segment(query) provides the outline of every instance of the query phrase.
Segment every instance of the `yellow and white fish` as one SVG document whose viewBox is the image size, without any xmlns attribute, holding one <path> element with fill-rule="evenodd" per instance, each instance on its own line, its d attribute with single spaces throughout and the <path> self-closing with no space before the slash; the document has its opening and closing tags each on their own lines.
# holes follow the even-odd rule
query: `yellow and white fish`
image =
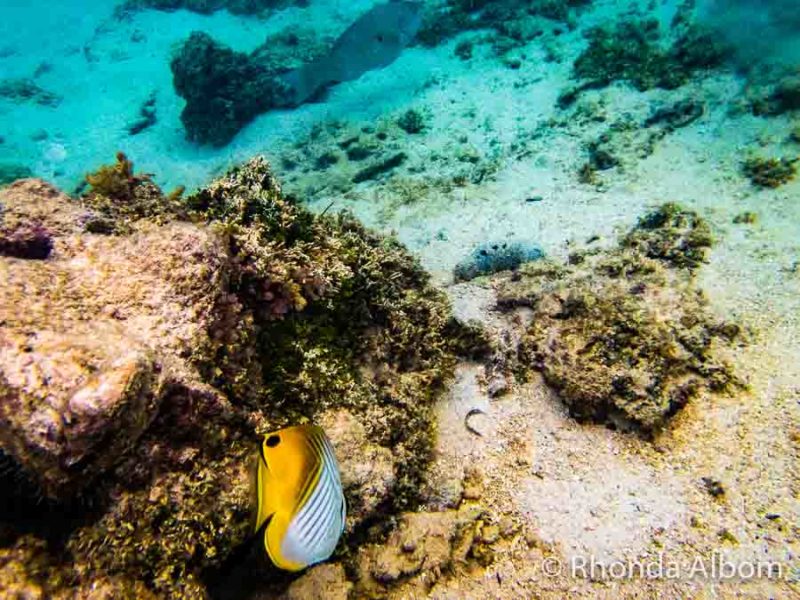
<svg viewBox="0 0 800 600">
<path fill-rule="evenodd" d="M 278 568 L 295 571 L 330 558 L 345 527 L 346 505 L 341 483 L 338 464 L 331 444 L 321 427 L 308 425 L 290 427 L 265 435 L 260 447 L 257 480 L 257 512 L 255 528 L 257 532 L 264 526 L 264 542 L 268 556 Z"/>
</svg>

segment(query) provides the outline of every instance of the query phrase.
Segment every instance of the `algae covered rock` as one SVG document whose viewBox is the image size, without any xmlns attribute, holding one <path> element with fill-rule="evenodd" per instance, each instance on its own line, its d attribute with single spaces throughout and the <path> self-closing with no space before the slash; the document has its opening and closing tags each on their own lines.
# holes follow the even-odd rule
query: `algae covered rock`
<svg viewBox="0 0 800 600">
<path fill-rule="evenodd" d="M 664 426 L 672 415 L 703 390 L 720 391 L 740 383 L 717 351 L 739 335 L 739 327 L 714 319 L 701 292 L 695 286 L 692 271 L 698 267 L 712 241 L 706 224 L 698 215 L 670 203 L 643 217 L 615 250 L 574 255 L 567 265 L 532 263 L 523 267 L 518 278 L 500 283 L 499 302 L 502 307 L 527 306 L 534 311 L 520 350 L 523 363 L 541 371 L 546 381 L 554 387 L 575 417 L 635 426 L 648 433 Z"/>
<path fill-rule="evenodd" d="M 359 597 L 381 597 L 389 585 L 394 586 L 393 591 L 407 597 L 422 597 L 443 574 L 465 564 L 479 542 L 479 533 L 485 511 L 479 507 L 464 504 L 457 510 L 404 514 L 397 527 L 384 542 L 365 546 L 356 557 L 356 592 Z"/>
<path fill-rule="evenodd" d="M 796 164 L 800 158 L 790 158 L 786 157 L 776 158 L 751 157 L 742 162 L 742 172 L 751 182 L 754 186 L 762 188 L 776 188 L 789 182 L 795 177 L 797 169 Z"/>
<path fill-rule="evenodd" d="M 273 105 L 273 90 L 277 84 L 261 66 L 246 54 L 237 52 L 217 42 L 204 32 L 193 32 L 172 60 L 171 66 L 176 93 L 186 100 L 186 105 L 180 115 L 189 140 L 220 147 L 227 144 L 244 125 Z"/>
<path fill-rule="evenodd" d="M 563 94 L 559 101 L 562 107 L 572 103 L 579 93 L 587 89 L 603 87 L 615 81 L 626 81 L 638 90 L 642 91 L 654 88 L 674 89 L 688 82 L 694 74 L 720 66 L 729 54 L 729 49 L 708 32 L 689 22 L 681 22 L 671 39 L 665 42 L 657 20 L 634 21 L 628 20 L 616 24 L 612 27 L 596 27 L 588 31 L 588 45 L 575 61 L 572 72 L 576 78 L 584 81 L 579 86 Z"/>
<path fill-rule="evenodd" d="M 342 455 L 342 476 L 351 507 L 349 531 L 389 518 L 399 508 L 411 506 L 432 446 L 432 404 L 454 363 L 449 304 L 399 242 L 369 232 L 348 215 L 316 216 L 283 197 L 266 161 L 256 158 L 184 200 L 163 194 L 148 176 L 136 175 L 128 159 L 121 158 L 89 177 L 92 186 L 78 203 L 36 179 L 18 182 L 0 192 L 0 240 L 15 240 L 0 257 L 0 339 L 0 452 L 11 465 L 0 474 L 2 501 L 12 509 L 0 516 L 0 563 L 0 579 L 11 577 L 54 597 L 93 586 L 107 597 L 205 598 L 209 574 L 222 577 L 229 557 L 251 537 L 252 464 L 259 435 L 286 425 L 311 421 L 325 423 Z M 47 240 L 47 252 L 19 252 L 34 233 Z M 259 581 L 268 583 L 276 574 L 266 569 Z M 49 497 L 40 507 L 33 500 Z"/>
</svg>

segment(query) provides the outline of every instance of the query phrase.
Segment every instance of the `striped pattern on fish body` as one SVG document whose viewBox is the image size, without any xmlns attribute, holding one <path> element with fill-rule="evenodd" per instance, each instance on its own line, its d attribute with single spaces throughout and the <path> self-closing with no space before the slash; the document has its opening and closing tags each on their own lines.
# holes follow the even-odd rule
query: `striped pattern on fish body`
<svg viewBox="0 0 800 600">
<path fill-rule="evenodd" d="M 309 425 L 288 428 L 266 435 L 261 443 L 257 482 L 258 499 L 256 531 L 264 527 L 264 542 L 267 553 L 274 564 L 281 569 L 296 571 L 329 558 L 335 549 L 345 525 L 346 506 L 339 473 L 338 463 L 329 440 L 321 428 Z"/>
</svg>

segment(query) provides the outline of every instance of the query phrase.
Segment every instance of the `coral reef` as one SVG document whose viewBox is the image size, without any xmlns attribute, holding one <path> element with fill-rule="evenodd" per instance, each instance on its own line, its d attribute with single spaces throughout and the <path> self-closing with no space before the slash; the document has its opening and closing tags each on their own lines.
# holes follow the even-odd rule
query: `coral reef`
<svg viewBox="0 0 800 600">
<path fill-rule="evenodd" d="M 456 281 L 467 281 L 483 275 L 487 275 L 501 271 L 517 269 L 523 263 L 540 259 L 544 257 L 544 252 L 537 246 L 515 242 L 484 243 L 476 247 L 468 258 L 458 264 L 454 269 L 454 277 Z"/>
<path fill-rule="evenodd" d="M 742 162 L 742 173 L 751 181 L 754 186 L 762 188 L 776 188 L 792 180 L 796 174 L 796 164 L 800 158 L 773 158 L 751 157 Z"/>
<path fill-rule="evenodd" d="M 249 15 L 256 15 L 272 9 L 291 5 L 293 2 L 277 0 L 127 0 L 116 9 L 117 16 L 122 16 L 133 11 L 148 9 L 171 11 L 182 9 L 204 14 L 209 14 L 224 9 L 234 14 Z"/>
<path fill-rule="evenodd" d="M 15 509 L 0 519 L 0 582 L 16 581 L 27 591 L 55 596 L 96 586 L 110 597 L 206 598 L 206 575 L 220 571 L 251 534 L 251 465 L 258 433 L 309 420 L 323 423 L 341 456 L 342 476 L 349 505 L 348 530 L 354 537 L 363 525 L 389 519 L 393 511 L 415 505 L 420 477 L 431 455 L 432 403 L 452 369 L 460 341 L 454 338 L 448 303 L 412 257 L 396 241 L 370 233 L 348 215 L 315 217 L 283 196 L 264 159 L 256 158 L 182 201 L 164 195 L 147 175 L 135 174 L 128 159 L 119 154 L 117 162 L 89 176 L 91 189 L 76 203 L 38 179 L 18 182 L 0 192 L 1 215 L 0 302 L 0 449 L 14 467 L 0 475 L 2 502 Z M 259 581 L 269 583 L 276 574 L 266 569 Z M 39 506 L 30 500 L 39 495 L 49 498 Z"/>
<path fill-rule="evenodd" d="M 118 152 L 114 165 L 104 165 L 95 172 L 86 175 L 86 181 L 90 189 L 83 197 L 84 204 L 92 209 L 92 214 L 87 218 L 86 230 L 95 233 L 105 233 L 130 231 L 130 224 L 138 219 L 147 218 L 163 221 L 185 212 L 180 199 L 184 188 L 179 187 L 169 194 L 165 196 L 149 174 L 133 174 L 133 164 L 124 153 Z"/>
<path fill-rule="evenodd" d="M 461 32 L 475 30 L 493 30 L 495 38 L 493 42 L 497 54 L 504 54 L 513 48 L 521 46 L 542 35 L 546 24 L 542 20 L 554 20 L 560 22 L 570 22 L 576 12 L 590 4 L 592 0 L 536 0 L 526 3 L 522 3 L 515 0 L 448 0 L 428 11 L 417 39 L 423 46 L 432 47 L 445 42 Z"/>
<path fill-rule="evenodd" d="M 751 101 L 751 109 L 754 114 L 760 116 L 777 116 L 788 112 L 800 110 L 800 76 L 794 76 L 781 79 L 775 85 L 770 87 L 758 94 Z"/>
<path fill-rule="evenodd" d="M 739 336 L 739 326 L 718 322 L 712 315 L 700 291 L 695 287 L 692 273 L 701 264 L 712 241 L 706 223 L 695 214 L 670 203 L 641 218 L 637 226 L 624 236 L 616 249 L 574 254 L 565 266 L 547 261 L 524 264 L 516 278 L 507 278 L 499 284 L 498 305 L 505 309 L 524 305 L 533 311 L 519 349 L 521 364 L 540 370 L 576 417 L 609 422 L 622 427 L 635 426 L 645 434 L 662 428 L 679 409 L 704 390 L 722 391 L 741 383 L 715 351 Z"/>
</svg>

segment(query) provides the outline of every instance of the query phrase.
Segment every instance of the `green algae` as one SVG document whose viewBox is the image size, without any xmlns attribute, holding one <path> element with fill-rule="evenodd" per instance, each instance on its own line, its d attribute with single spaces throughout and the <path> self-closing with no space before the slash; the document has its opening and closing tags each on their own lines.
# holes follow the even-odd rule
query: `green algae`
<svg viewBox="0 0 800 600">
<path fill-rule="evenodd" d="M 729 56 L 729 49 L 704 29 L 690 23 L 682 24 L 670 43 L 665 43 L 657 20 L 623 20 L 611 27 L 595 27 L 587 33 L 588 45 L 575 61 L 573 67 L 573 77 L 584 81 L 576 87 L 561 94 L 558 102 L 562 108 L 572 103 L 582 91 L 604 87 L 615 81 L 625 81 L 641 92 L 654 88 L 675 89 L 685 84 L 697 73 L 717 67 Z"/>
<path fill-rule="evenodd" d="M 796 165 L 800 158 L 789 158 L 785 157 L 779 158 L 750 157 L 742 163 L 742 173 L 751 181 L 754 186 L 761 188 L 776 188 L 785 184 L 794 179 L 797 170 Z"/>
<path fill-rule="evenodd" d="M 182 185 L 166 196 L 148 174 L 135 174 L 133 162 L 122 152 L 117 152 L 115 163 L 99 167 L 97 171 L 87 174 L 85 179 L 90 189 L 82 196 L 82 202 L 96 213 L 86 225 L 86 230 L 95 233 L 128 233 L 133 222 L 146 218 L 152 219 L 158 222 L 164 222 L 180 215 L 182 208 L 180 200 L 183 193 Z"/>
</svg>

